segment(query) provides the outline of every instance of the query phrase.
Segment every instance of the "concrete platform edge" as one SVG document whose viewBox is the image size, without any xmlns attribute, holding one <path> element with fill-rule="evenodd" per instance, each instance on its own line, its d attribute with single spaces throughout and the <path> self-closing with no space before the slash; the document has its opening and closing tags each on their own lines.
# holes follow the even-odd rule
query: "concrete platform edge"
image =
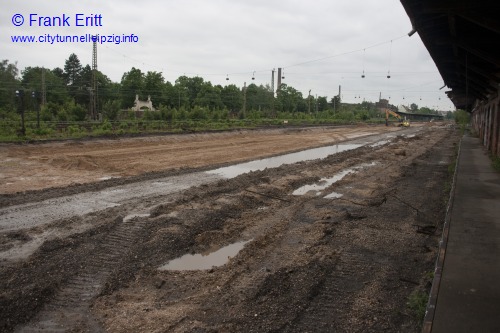
<svg viewBox="0 0 500 333">
<path fill-rule="evenodd" d="M 458 170 L 463 139 L 463 135 L 459 143 L 459 147 L 456 159 L 456 163 L 452 183 L 452 185 L 449 196 L 443 228 L 443 231 L 439 246 L 438 254 L 435 265 L 434 276 L 426 310 L 422 327 L 422 333 L 430 333 L 432 330 L 432 326 L 437 302 L 443 267 L 445 259 L 447 242 L 448 241 L 451 213 L 453 206 Z"/>
</svg>

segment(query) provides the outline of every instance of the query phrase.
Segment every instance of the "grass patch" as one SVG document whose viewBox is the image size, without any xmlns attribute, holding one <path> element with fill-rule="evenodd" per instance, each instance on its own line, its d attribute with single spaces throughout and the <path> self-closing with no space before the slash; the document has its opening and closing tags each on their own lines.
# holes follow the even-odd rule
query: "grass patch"
<svg viewBox="0 0 500 333">
<path fill-rule="evenodd" d="M 448 176 L 444 183 L 443 194 L 444 194 L 443 201 L 444 199 L 444 204 L 447 205 L 449 198 L 450 193 L 453 184 L 455 171 L 457 166 L 458 153 L 459 149 L 458 145 L 456 145 L 455 148 L 451 163 L 448 166 Z"/>
<path fill-rule="evenodd" d="M 428 300 L 428 296 L 429 297 L 427 293 L 420 290 L 415 290 L 409 295 L 407 305 L 408 307 L 415 316 L 418 321 L 421 322 L 423 321 L 426 311 L 427 304 Z"/>
<path fill-rule="evenodd" d="M 26 135 L 20 136 L 18 132 L 20 125 L 19 121 L 7 121 L 0 124 L 0 142 L 16 142 L 73 139 L 87 137 L 99 137 L 127 135 L 134 134 L 173 133 L 210 131 L 220 131 L 236 129 L 249 129 L 261 127 L 275 127 L 321 125 L 333 125 L 354 124 L 354 121 L 346 121 L 342 119 L 297 119 L 291 118 L 286 120 L 282 119 L 233 119 L 217 120 L 187 119 L 180 121 L 151 120 L 141 119 L 113 121 L 105 120 L 101 122 L 78 121 L 56 122 L 41 122 L 39 129 L 34 121 L 26 121 Z"/>
<path fill-rule="evenodd" d="M 493 167 L 495 171 L 500 172 L 500 156 L 496 155 L 492 155 L 491 157 L 492 163 L 492 167 Z"/>
</svg>

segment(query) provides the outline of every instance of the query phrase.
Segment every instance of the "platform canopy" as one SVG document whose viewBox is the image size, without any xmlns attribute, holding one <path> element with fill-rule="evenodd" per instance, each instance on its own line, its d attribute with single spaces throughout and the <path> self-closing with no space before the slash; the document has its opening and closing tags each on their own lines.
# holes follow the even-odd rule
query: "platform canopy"
<svg viewBox="0 0 500 333">
<path fill-rule="evenodd" d="M 500 79 L 500 1 L 482 0 L 400 0 L 411 21 L 414 29 L 410 34 L 417 32 L 433 59 L 447 87 L 447 94 L 457 108 L 470 110 L 476 100 L 487 100 L 498 94 Z"/>
</svg>

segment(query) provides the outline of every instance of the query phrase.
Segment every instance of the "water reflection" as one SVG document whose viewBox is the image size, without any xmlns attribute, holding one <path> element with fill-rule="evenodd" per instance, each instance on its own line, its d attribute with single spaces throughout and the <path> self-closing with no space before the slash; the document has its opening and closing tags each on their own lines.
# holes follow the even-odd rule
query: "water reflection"
<svg viewBox="0 0 500 333">
<path fill-rule="evenodd" d="M 262 170 L 266 168 L 274 168 L 286 164 L 291 164 L 303 161 L 326 158 L 325 157 L 338 153 L 358 148 L 362 146 L 362 144 L 339 144 L 337 145 L 310 149 L 298 152 L 257 160 L 230 166 L 208 171 L 209 174 L 217 174 L 227 178 L 233 178 L 245 173 L 253 171 Z"/>
<path fill-rule="evenodd" d="M 208 254 L 187 254 L 179 258 L 172 260 L 158 269 L 162 270 L 203 270 L 224 265 L 228 262 L 230 258 L 238 254 L 241 249 L 251 240 L 231 244 L 216 251 Z"/>
</svg>

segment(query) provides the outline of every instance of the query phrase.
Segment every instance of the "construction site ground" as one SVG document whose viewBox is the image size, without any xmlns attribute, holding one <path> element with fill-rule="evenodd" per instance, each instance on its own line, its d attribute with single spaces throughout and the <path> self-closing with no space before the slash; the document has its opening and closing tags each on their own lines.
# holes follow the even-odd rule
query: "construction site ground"
<svg viewBox="0 0 500 333">
<path fill-rule="evenodd" d="M 370 126 L 294 128 L 112 139 L 84 140 L 0 146 L 0 331 L 21 332 L 419 332 L 422 323 L 408 305 L 410 296 L 429 292 L 450 190 L 451 166 L 455 160 L 460 133 L 445 124 L 414 124 L 409 128 Z M 279 165 L 263 160 L 264 166 L 247 172 L 241 170 L 254 164 L 231 165 L 291 152 L 302 152 L 308 157 Z M 199 255 L 201 264 L 220 259 L 223 263 L 192 268 L 183 260 L 177 268 L 171 268 L 178 258 L 186 259 L 185 255 Z M 316 159 L 303 150 L 317 147 L 334 150 L 328 156 Z M 234 251 L 217 255 L 221 249 Z"/>
</svg>

